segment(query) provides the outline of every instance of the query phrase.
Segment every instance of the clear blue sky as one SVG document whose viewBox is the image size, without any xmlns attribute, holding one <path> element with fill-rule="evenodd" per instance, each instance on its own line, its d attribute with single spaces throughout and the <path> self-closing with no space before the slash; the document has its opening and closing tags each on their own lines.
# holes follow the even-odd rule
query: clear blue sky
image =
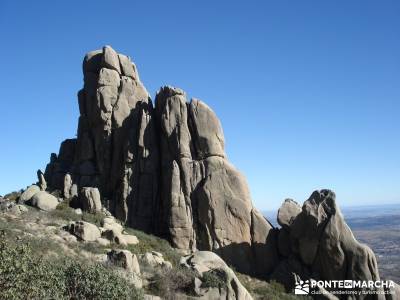
<svg viewBox="0 0 400 300">
<path fill-rule="evenodd" d="M 180 87 L 191 96 L 200 98 L 210 105 L 221 119 L 224 128 L 227 152 L 230 159 L 247 177 L 255 205 L 261 209 L 275 209 L 287 196 L 303 202 L 314 189 L 330 188 L 336 191 L 340 204 L 344 206 L 378 203 L 400 203 L 400 1 L 337 0 L 333 1 L 220 1 L 32 1 L 0 0 L 1 59 L 0 84 L 1 118 L 0 171 L 0 194 L 24 187 L 36 180 L 36 169 L 45 167 L 51 152 L 57 152 L 61 141 L 76 134 L 78 111 L 76 94 L 82 85 L 81 61 L 86 52 L 110 44 L 118 51 L 131 56 L 137 65 L 143 82 L 153 97 L 160 86 L 168 84 Z"/>
</svg>

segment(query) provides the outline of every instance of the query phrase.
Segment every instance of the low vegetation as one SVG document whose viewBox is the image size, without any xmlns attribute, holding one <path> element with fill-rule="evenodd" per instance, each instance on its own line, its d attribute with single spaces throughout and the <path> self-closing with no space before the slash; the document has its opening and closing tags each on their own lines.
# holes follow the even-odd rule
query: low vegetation
<svg viewBox="0 0 400 300">
<path fill-rule="evenodd" d="M 223 271 L 216 269 L 215 270 L 211 270 L 207 272 L 203 273 L 202 282 L 202 287 L 209 288 L 217 288 L 221 289 L 226 287 L 227 286 L 227 282 L 226 273 Z"/>
<path fill-rule="evenodd" d="M 46 258 L 37 253 L 37 247 L 24 240 L 13 241 L 4 237 L 4 231 L 0 245 L 0 299 L 142 299 L 142 293 L 134 287 L 123 278 L 117 275 L 112 269 L 100 264 L 90 264 L 78 260 Z"/>
<path fill-rule="evenodd" d="M 164 239 L 130 228 L 124 228 L 125 233 L 135 235 L 140 240 L 138 244 L 125 246 L 113 244 L 109 245 L 102 245 L 96 242 L 79 242 L 59 239 L 63 236 L 62 228 L 67 222 L 82 220 L 99 225 L 105 214 L 84 213 L 79 216 L 66 200 L 60 204 L 55 211 L 45 212 L 33 208 L 19 217 L 6 214 L 0 216 L 0 299 L 142 299 L 144 293 L 160 296 L 164 299 L 176 299 L 177 295 L 186 296 L 194 296 L 195 272 L 179 265 L 181 254 Z M 121 274 L 121 269 L 102 263 L 96 263 L 97 259 L 103 256 L 111 248 L 119 249 L 124 248 L 138 255 L 153 251 L 159 252 L 163 254 L 164 259 L 172 263 L 173 268 L 154 268 L 145 264 L 140 266 L 142 275 L 146 283 L 143 289 L 137 290 L 130 280 Z M 299 299 L 293 295 L 286 294 L 280 285 L 259 280 L 237 273 L 239 279 L 255 299 Z M 224 273 L 216 270 L 203 273 L 201 288 L 214 288 L 223 289 L 228 287 Z"/>
<path fill-rule="evenodd" d="M 239 280 L 242 284 L 250 293 L 255 299 L 264 300 L 292 300 L 301 299 L 305 300 L 309 299 L 311 300 L 313 298 L 306 296 L 297 296 L 293 294 L 286 293 L 283 285 L 274 281 L 266 282 L 268 281 L 261 280 L 236 272 L 235 272 Z"/>
<path fill-rule="evenodd" d="M 150 234 L 147 234 L 141 231 L 130 228 L 125 228 L 125 231 L 129 234 L 135 235 L 139 240 L 141 242 L 135 245 L 130 245 L 127 247 L 132 253 L 139 254 L 143 254 L 152 251 L 156 251 L 162 253 L 164 258 L 165 259 L 171 262 L 174 266 L 178 266 L 181 255 L 165 240 Z"/>
<path fill-rule="evenodd" d="M 177 268 L 169 269 L 159 270 L 152 279 L 148 288 L 149 293 L 156 295 L 161 296 L 166 299 L 175 299 L 175 297 L 178 293 L 188 295 L 192 295 L 194 279 L 195 279 L 195 273 L 188 269 L 181 267 L 175 267 Z"/>
</svg>

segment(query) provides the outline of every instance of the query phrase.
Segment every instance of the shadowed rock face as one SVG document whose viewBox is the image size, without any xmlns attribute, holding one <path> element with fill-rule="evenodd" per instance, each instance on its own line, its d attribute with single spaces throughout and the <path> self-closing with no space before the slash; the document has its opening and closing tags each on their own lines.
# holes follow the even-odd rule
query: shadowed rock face
<svg viewBox="0 0 400 300">
<path fill-rule="evenodd" d="M 79 189 L 83 187 L 99 187 L 103 203 L 117 218 L 136 228 L 167 237 L 175 247 L 186 250 L 209 250 L 217 252 L 225 261 L 243 272 L 263 276 L 271 272 L 277 262 L 276 232 L 265 218 L 253 207 L 245 178 L 227 161 L 224 146 L 224 137 L 220 121 L 209 107 L 200 100 L 192 99 L 189 103 L 183 90 L 167 86 L 160 89 L 156 96 L 154 109 L 148 94 L 140 80 L 135 66 L 128 57 L 117 53 L 108 45 L 101 50 L 89 52 L 83 60 L 84 87 L 78 94 L 80 113 L 77 138 L 63 141 L 58 156 L 53 153 L 44 175 L 50 187 L 65 190 L 64 182 L 68 182 L 68 187 L 76 184 Z"/>
</svg>

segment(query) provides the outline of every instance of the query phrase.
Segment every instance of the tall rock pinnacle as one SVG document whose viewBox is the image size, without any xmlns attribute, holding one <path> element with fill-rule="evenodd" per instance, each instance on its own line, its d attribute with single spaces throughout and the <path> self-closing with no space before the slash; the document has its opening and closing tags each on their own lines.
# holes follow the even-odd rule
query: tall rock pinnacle
<svg viewBox="0 0 400 300">
<path fill-rule="evenodd" d="M 83 60 L 84 87 L 78 94 L 80 113 L 77 138 L 65 140 L 61 145 L 58 156 L 53 154 L 44 174 L 50 188 L 64 190 L 64 181 L 80 190 L 84 187 L 98 187 L 101 192 L 103 204 L 118 218 L 133 227 L 168 238 L 174 247 L 189 251 L 198 249 L 215 251 L 228 263 L 233 265 L 242 272 L 264 276 L 272 271 L 277 262 L 276 232 L 265 218 L 253 207 L 245 178 L 228 162 L 224 148 L 224 137 L 221 124 L 214 112 L 202 101 L 195 99 L 188 102 L 184 91 L 169 86 L 163 87 L 157 92 L 154 109 L 148 93 L 140 80 L 135 66 L 126 55 L 117 54 L 109 45 L 100 50 L 89 52 Z M 65 176 L 72 177 L 72 185 L 69 179 L 64 180 Z"/>
</svg>

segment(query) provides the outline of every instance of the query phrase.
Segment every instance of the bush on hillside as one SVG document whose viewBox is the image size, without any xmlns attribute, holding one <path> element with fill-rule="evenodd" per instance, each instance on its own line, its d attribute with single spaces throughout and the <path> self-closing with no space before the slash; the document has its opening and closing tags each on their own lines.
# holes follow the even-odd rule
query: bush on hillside
<svg viewBox="0 0 400 300">
<path fill-rule="evenodd" d="M 202 287 L 209 288 L 220 288 L 218 289 L 226 288 L 227 284 L 227 279 L 226 274 L 223 270 L 215 269 L 216 270 L 211 270 L 207 272 L 204 272 L 202 278 L 201 277 L 202 283 Z"/>
<path fill-rule="evenodd" d="M 99 264 L 86 264 L 81 262 L 70 260 L 46 260 L 34 254 L 30 245 L 26 243 L 8 243 L 3 240 L 0 244 L 0 299 L 142 299 L 142 292 L 138 290 L 124 279 L 116 274 L 111 269 Z"/>
<path fill-rule="evenodd" d="M 188 295 L 192 295 L 195 273 L 191 270 L 180 266 L 173 269 L 167 269 L 159 270 L 152 279 L 148 288 L 151 293 L 162 297 L 166 299 L 176 299 L 177 293 L 182 293 Z"/>
</svg>

